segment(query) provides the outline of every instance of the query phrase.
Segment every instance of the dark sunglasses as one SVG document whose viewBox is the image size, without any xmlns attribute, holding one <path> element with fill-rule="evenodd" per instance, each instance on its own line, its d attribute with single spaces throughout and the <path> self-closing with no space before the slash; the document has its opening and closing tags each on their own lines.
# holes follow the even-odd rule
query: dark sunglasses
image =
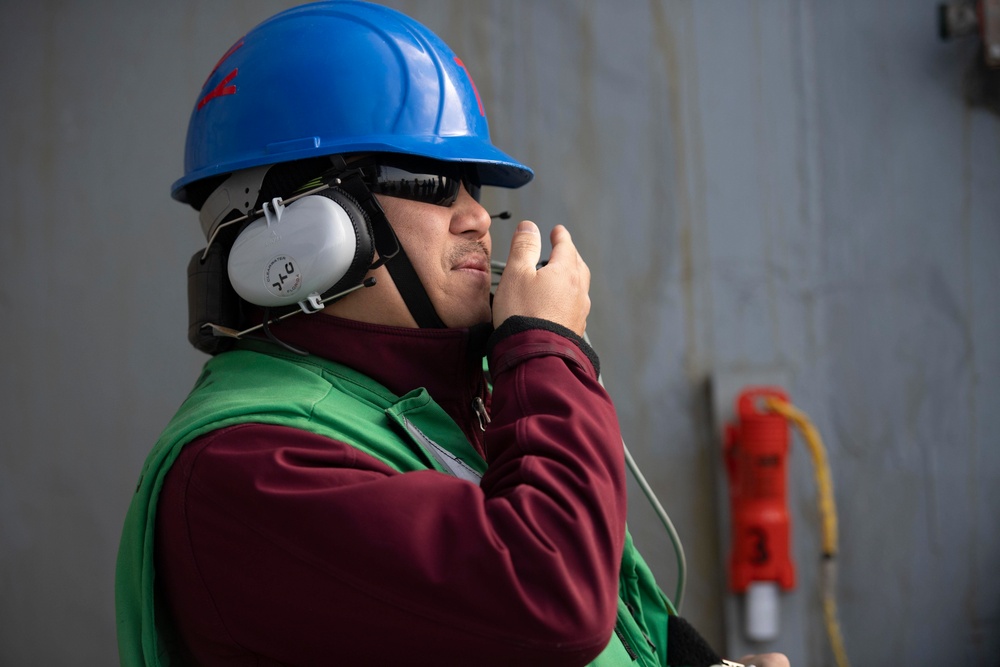
<svg viewBox="0 0 1000 667">
<path fill-rule="evenodd" d="M 430 163 L 417 166 L 401 166 L 377 163 L 367 171 L 366 184 L 373 193 L 447 207 L 452 205 L 459 196 L 460 188 L 464 185 L 467 192 L 478 202 L 481 189 L 473 169 L 464 169 L 438 163 Z"/>
</svg>

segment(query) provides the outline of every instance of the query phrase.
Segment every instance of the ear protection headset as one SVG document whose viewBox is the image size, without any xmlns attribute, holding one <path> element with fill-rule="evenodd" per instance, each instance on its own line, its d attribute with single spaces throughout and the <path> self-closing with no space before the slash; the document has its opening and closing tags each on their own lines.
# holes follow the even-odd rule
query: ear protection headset
<svg viewBox="0 0 1000 667">
<path fill-rule="evenodd" d="M 376 284 L 374 278 L 365 279 L 365 274 L 402 253 L 400 246 L 379 204 L 364 183 L 359 169 L 348 169 L 340 156 L 323 158 L 328 171 L 293 195 L 284 199 L 276 197 L 253 210 L 263 192 L 277 193 L 297 186 L 317 164 L 271 166 L 234 173 L 218 187 L 202 206 L 200 218 L 208 240 L 207 247 L 193 256 L 188 266 L 189 340 L 198 350 L 214 355 L 231 347 L 233 340 L 260 328 L 274 341 L 267 325 L 297 312 L 313 313 L 323 308 L 326 303 L 356 289 Z M 264 321 L 243 331 L 238 330 L 246 325 L 245 302 L 265 309 Z M 271 308 L 287 311 L 273 317 Z M 243 225 L 238 234 L 230 232 Z M 380 257 L 373 261 L 376 250 Z"/>
<path fill-rule="evenodd" d="M 347 168 L 341 156 L 331 156 L 335 167 L 322 177 L 320 187 L 282 202 L 274 199 L 262 207 L 263 218 L 255 220 L 242 231 L 231 250 L 227 270 L 235 291 L 248 302 L 267 308 L 297 304 L 306 313 L 314 312 L 342 292 L 361 286 L 365 273 L 385 265 L 418 326 L 428 328 L 444 327 L 403 248 L 396 237 L 380 205 L 362 177 L 363 169 L 372 165 L 363 161 L 358 167 Z M 372 262 L 376 250 L 380 258 Z"/>
<path fill-rule="evenodd" d="M 253 221 L 240 232 L 230 251 L 227 268 L 229 279 L 236 293 L 249 303 L 266 308 L 298 305 L 305 313 L 323 309 L 323 299 L 328 293 L 335 294 L 361 283 L 365 275 L 373 266 L 375 246 L 371 220 L 355 199 L 339 187 L 334 186 L 285 204 L 278 197 L 263 205 L 263 216 Z"/>
<path fill-rule="evenodd" d="M 208 234 L 208 247 L 193 257 L 189 267 L 189 339 L 197 349 L 213 354 L 229 347 L 217 337 L 237 338 L 260 327 L 274 341 L 267 324 L 296 312 L 315 313 L 333 300 L 360 287 L 375 285 L 374 278 L 365 280 L 365 273 L 385 265 L 419 327 L 444 327 L 375 196 L 362 178 L 364 163 L 349 169 L 341 156 L 332 156 L 333 168 L 309 185 L 319 185 L 286 199 L 273 198 L 260 209 L 237 215 L 252 208 L 249 202 L 239 209 L 230 208 L 233 194 L 259 190 L 268 170 L 256 170 L 244 180 L 239 175 L 231 185 L 218 187 L 218 202 L 206 201 L 202 223 Z M 240 332 L 232 328 L 241 322 L 240 311 L 224 293 L 228 287 L 246 302 L 266 309 L 262 324 Z M 249 220 L 227 252 L 222 244 L 214 243 L 221 229 Z M 296 306 L 300 308 L 272 318 L 271 308 L 285 309 Z"/>
</svg>

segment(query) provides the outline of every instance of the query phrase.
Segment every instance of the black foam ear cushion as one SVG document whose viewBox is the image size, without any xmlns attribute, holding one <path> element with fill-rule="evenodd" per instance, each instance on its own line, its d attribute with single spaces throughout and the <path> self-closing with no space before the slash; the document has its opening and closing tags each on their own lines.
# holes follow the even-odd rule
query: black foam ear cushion
<svg viewBox="0 0 1000 667">
<path fill-rule="evenodd" d="M 346 192 L 336 187 L 332 187 L 315 194 L 331 199 L 345 211 L 352 222 L 356 238 L 355 255 L 350 267 L 343 277 L 322 294 L 324 298 L 360 284 L 363 280 L 374 259 L 374 247 L 372 225 L 371 221 L 354 198 Z"/>
</svg>

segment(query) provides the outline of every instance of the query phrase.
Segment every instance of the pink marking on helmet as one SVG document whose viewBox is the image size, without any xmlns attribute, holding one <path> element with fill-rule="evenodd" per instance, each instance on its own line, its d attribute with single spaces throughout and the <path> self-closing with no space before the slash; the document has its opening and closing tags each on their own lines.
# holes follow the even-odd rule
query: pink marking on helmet
<svg viewBox="0 0 1000 667">
<path fill-rule="evenodd" d="M 236 43 L 223 55 L 212 69 L 205 81 L 202 87 L 204 88 L 212 77 L 223 63 L 237 50 L 244 45 L 245 38 L 242 38 Z"/>
<path fill-rule="evenodd" d="M 234 85 L 227 85 L 238 75 L 238 67 L 228 74 L 218 85 L 200 99 L 196 108 L 201 109 L 211 100 L 221 96 L 235 94 L 238 88 Z"/>
<path fill-rule="evenodd" d="M 470 73 L 462 60 L 458 56 L 454 56 L 454 60 L 458 66 L 462 68 L 465 72 L 473 89 L 477 102 L 481 116 L 485 117 L 485 113 L 478 89 Z"/>
</svg>

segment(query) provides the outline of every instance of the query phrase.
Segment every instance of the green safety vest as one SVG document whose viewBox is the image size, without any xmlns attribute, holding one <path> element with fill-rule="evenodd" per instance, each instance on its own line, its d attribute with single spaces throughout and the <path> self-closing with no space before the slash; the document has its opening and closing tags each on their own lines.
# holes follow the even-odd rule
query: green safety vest
<svg viewBox="0 0 1000 667">
<path fill-rule="evenodd" d="M 486 464 L 448 414 L 421 388 L 399 398 L 370 378 L 343 365 L 315 357 L 286 356 L 269 345 L 243 341 L 239 349 L 209 359 L 193 389 L 148 456 L 126 517 L 118 553 L 115 587 L 119 653 L 122 666 L 167 666 L 166 644 L 156 628 L 154 596 L 154 538 L 157 501 L 165 476 L 184 445 L 200 436 L 231 425 L 251 422 L 290 426 L 348 443 L 401 472 L 433 469 L 475 481 L 486 471 Z M 620 575 L 616 635 L 592 665 L 599 667 L 665 665 L 668 614 L 675 613 L 627 534 Z"/>
</svg>

